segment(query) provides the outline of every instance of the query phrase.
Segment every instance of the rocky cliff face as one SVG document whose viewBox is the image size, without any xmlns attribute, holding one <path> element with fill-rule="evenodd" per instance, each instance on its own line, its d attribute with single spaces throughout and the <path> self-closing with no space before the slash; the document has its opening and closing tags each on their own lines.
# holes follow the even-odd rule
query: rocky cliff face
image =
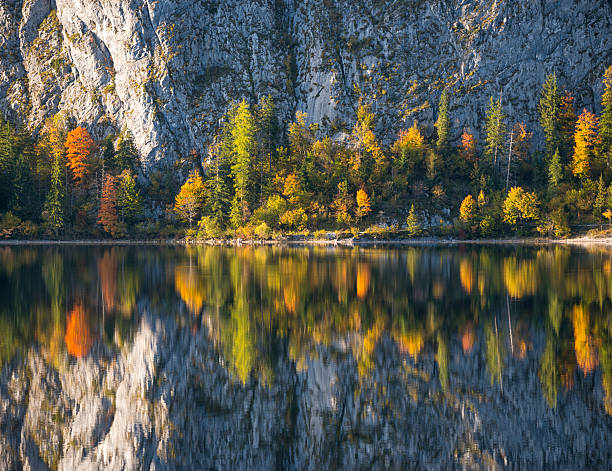
<svg viewBox="0 0 612 471">
<path fill-rule="evenodd" d="M 538 90 L 548 71 L 556 70 L 560 84 L 575 93 L 577 105 L 597 110 L 603 69 L 612 62 L 612 6 L 608 0 L 550 0 L 519 2 L 498 0 L 408 1 L 386 0 L 42 0 L 4 0 L 0 2 L 0 110 L 14 119 L 24 119 L 35 129 L 49 116 L 63 110 L 77 122 L 86 124 L 97 138 L 125 126 L 132 132 L 146 168 L 162 161 L 169 161 L 192 148 L 203 149 L 231 100 L 243 98 L 253 101 L 265 94 L 272 94 L 279 107 L 281 120 L 289 120 L 298 108 L 332 131 L 351 123 L 360 94 L 373 103 L 381 137 L 391 138 L 399 127 L 415 119 L 431 125 L 436 113 L 436 104 L 443 86 L 453 87 L 452 114 L 455 133 L 468 126 L 477 133 L 489 96 L 502 94 L 507 113 L 516 121 L 526 121 L 533 130 Z"/>
</svg>

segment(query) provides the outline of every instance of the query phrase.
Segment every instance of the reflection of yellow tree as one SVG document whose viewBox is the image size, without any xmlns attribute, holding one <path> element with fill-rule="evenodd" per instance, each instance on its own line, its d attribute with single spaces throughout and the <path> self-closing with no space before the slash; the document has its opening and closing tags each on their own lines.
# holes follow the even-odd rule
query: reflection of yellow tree
<svg viewBox="0 0 612 471">
<path fill-rule="evenodd" d="M 594 370 L 598 363 L 597 353 L 595 347 L 593 338 L 590 334 L 590 325 L 589 315 L 582 305 L 576 305 L 573 309 L 574 343 L 576 358 L 578 365 L 582 370 L 585 376 Z"/>
<path fill-rule="evenodd" d="M 602 384 L 604 391 L 604 405 L 606 412 L 610 415 L 612 415 L 612 343 L 609 338 L 605 341 L 600 348 L 600 355 L 602 375 Z"/>
<path fill-rule="evenodd" d="M 500 341 L 501 334 L 498 329 L 496 319 L 495 319 L 493 323 L 490 322 L 486 324 L 484 329 L 486 349 L 486 359 L 488 368 L 492 385 L 496 381 L 502 384 L 502 372 L 504 364 L 505 354 L 504 342 Z"/>
<path fill-rule="evenodd" d="M 514 257 L 509 258 L 505 258 L 503 264 L 504 282 L 509 295 L 514 298 L 519 298 L 533 294 L 536 290 L 537 274 L 536 265 L 533 260 L 525 260 L 519 261 Z"/>
<path fill-rule="evenodd" d="M 190 264 L 189 266 L 177 266 L 175 269 L 175 288 L 189 309 L 194 314 L 198 314 L 201 310 L 204 304 L 204 291 L 202 286 L 200 285 L 201 279 L 196 268 Z"/>
<path fill-rule="evenodd" d="M 81 358 L 87 355 L 92 346 L 93 342 L 92 334 L 88 325 L 86 312 L 82 304 L 76 304 L 68 316 L 65 338 L 66 346 L 69 353 L 77 358 Z"/>
<path fill-rule="evenodd" d="M 357 276 L 356 289 L 357 295 L 361 300 L 365 299 L 370 286 L 371 274 L 369 265 L 364 263 L 360 263 L 357 267 Z"/>
<path fill-rule="evenodd" d="M 242 298 L 237 301 L 236 307 L 232 310 L 231 321 L 231 361 L 233 369 L 237 377 L 245 384 L 253 368 L 255 349 L 250 333 L 248 306 Z"/>
<path fill-rule="evenodd" d="M 369 372 L 373 367 L 372 355 L 377 344 L 384 330 L 384 321 L 382 318 L 378 317 L 373 325 L 367 332 L 363 339 L 361 350 L 357 356 L 358 358 L 358 371 L 361 377 Z"/>
<path fill-rule="evenodd" d="M 413 330 L 406 333 L 399 333 L 394 336 L 399 348 L 400 352 L 409 354 L 414 360 L 416 360 L 424 345 L 424 341 L 423 332 L 420 330 Z"/>
<path fill-rule="evenodd" d="M 471 260 L 467 258 L 463 258 L 460 262 L 459 270 L 460 272 L 460 281 L 462 286 L 466 293 L 470 294 L 472 291 L 474 283 L 474 277 Z"/>
<path fill-rule="evenodd" d="M 114 248 L 105 251 L 103 256 L 98 261 L 98 271 L 101 285 L 103 301 L 105 308 L 110 311 L 114 308 L 115 303 L 116 289 L 117 263 L 117 256 Z"/>
</svg>

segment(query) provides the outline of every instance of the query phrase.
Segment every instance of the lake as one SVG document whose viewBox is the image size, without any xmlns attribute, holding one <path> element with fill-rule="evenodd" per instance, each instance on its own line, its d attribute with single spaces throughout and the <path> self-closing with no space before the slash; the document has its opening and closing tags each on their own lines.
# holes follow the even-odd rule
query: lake
<svg viewBox="0 0 612 471">
<path fill-rule="evenodd" d="M 280 247 L 66 246 L 0 246 L 0 469 L 229 469 L 481 469 L 609 469 L 612 462 L 612 247 L 466 245 L 387 248 Z"/>
</svg>

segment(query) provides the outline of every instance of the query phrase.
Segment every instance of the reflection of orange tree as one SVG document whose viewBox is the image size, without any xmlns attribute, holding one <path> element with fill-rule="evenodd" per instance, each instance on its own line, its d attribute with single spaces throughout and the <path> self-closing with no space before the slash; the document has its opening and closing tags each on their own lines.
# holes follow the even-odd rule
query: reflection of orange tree
<svg viewBox="0 0 612 471">
<path fill-rule="evenodd" d="M 470 353 L 475 343 L 476 339 L 476 334 L 472 321 L 467 321 L 461 330 L 461 342 L 464 353 Z"/>
<path fill-rule="evenodd" d="M 460 281 L 462 286 L 466 293 L 470 294 L 472 291 L 474 283 L 474 276 L 472 267 L 472 263 L 471 259 L 467 258 L 463 258 L 460 262 L 459 268 L 460 276 Z"/>
<path fill-rule="evenodd" d="M 188 266 L 177 266 L 175 269 L 175 275 L 174 279 L 175 283 L 175 288 L 191 312 L 193 314 L 197 315 L 201 310 L 205 302 L 204 291 L 202 284 L 201 277 L 196 267 L 191 264 Z"/>
<path fill-rule="evenodd" d="M 69 353 L 78 358 L 81 358 L 87 355 L 93 344 L 92 334 L 88 325 L 86 312 L 82 304 L 76 304 L 68 315 L 65 339 L 67 349 Z"/>
</svg>

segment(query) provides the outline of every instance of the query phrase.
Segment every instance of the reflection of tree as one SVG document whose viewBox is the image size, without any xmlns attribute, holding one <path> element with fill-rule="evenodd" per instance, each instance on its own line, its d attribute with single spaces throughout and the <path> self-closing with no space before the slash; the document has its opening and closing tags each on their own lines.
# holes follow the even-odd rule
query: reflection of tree
<svg viewBox="0 0 612 471">
<path fill-rule="evenodd" d="M 474 277 L 471 260 L 468 258 L 463 258 L 460 262 L 459 269 L 460 277 L 460 281 L 463 288 L 467 294 L 470 294 L 472 291 L 474 283 Z"/>
<path fill-rule="evenodd" d="M 438 364 L 439 370 L 439 377 L 441 386 L 444 391 L 448 391 L 449 382 L 449 378 L 448 363 L 449 359 L 448 348 L 447 344 L 442 334 L 438 333 L 437 337 L 437 341 L 438 347 L 436 355 L 436 360 Z"/>
<path fill-rule="evenodd" d="M 470 353 L 475 343 L 476 339 L 476 332 L 472 323 L 473 322 L 468 322 L 462 327 L 461 334 L 461 342 L 464 353 Z"/>
<path fill-rule="evenodd" d="M 192 314 L 196 315 L 200 313 L 205 301 L 201 277 L 198 272 L 197 268 L 191 264 L 188 266 L 178 266 L 175 268 L 174 279 L 176 290 L 187 306 Z"/>
<path fill-rule="evenodd" d="M 65 337 L 66 347 L 69 353 L 77 358 L 81 358 L 87 355 L 92 346 L 93 342 L 92 334 L 88 325 L 86 312 L 82 304 L 79 303 L 74 306 L 68 317 Z"/>
<path fill-rule="evenodd" d="M 554 337 L 549 337 L 547 340 L 545 349 L 540 360 L 539 376 L 542 388 L 543 394 L 549 407 L 553 408 L 556 407 L 559 382 L 559 377 L 556 364 L 556 350 Z"/>
<path fill-rule="evenodd" d="M 519 260 L 515 257 L 510 258 L 505 258 L 503 262 L 503 266 L 504 282 L 509 295 L 513 298 L 520 298 L 531 295 L 535 292 L 537 287 L 536 283 L 538 279 L 535 260 Z"/>
<path fill-rule="evenodd" d="M 582 305 L 575 305 L 573 309 L 574 345 L 578 366 L 582 369 L 585 376 L 594 370 L 598 363 L 597 353 L 595 347 L 593 338 L 590 334 L 590 327 L 589 314 Z"/>
<path fill-rule="evenodd" d="M 117 269 L 117 258 L 116 251 L 114 248 L 105 251 L 103 255 L 98 261 L 98 270 L 102 291 L 102 296 L 105 309 L 109 311 L 112 311 L 115 305 Z"/>
<path fill-rule="evenodd" d="M 491 321 L 487 322 L 484 329 L 485 333 L 486 355 L 486 359 L 492 385 L 496 381 L 502 386 L 502 373 L 506 351 L 505 348 L 505 344 L 501 339 L 502 335 L 498 328 L 496 317 L 493 322 Z"/>
<path fill-rule="evenodd" d="M 370 286 L 371 274 L 369 265 L 364 263 L 359 263 L 357 267 L 357 271 L 356 292 L 358 297 L 363 300 L 366 296 L 368 292 Z"/>
</svg>

